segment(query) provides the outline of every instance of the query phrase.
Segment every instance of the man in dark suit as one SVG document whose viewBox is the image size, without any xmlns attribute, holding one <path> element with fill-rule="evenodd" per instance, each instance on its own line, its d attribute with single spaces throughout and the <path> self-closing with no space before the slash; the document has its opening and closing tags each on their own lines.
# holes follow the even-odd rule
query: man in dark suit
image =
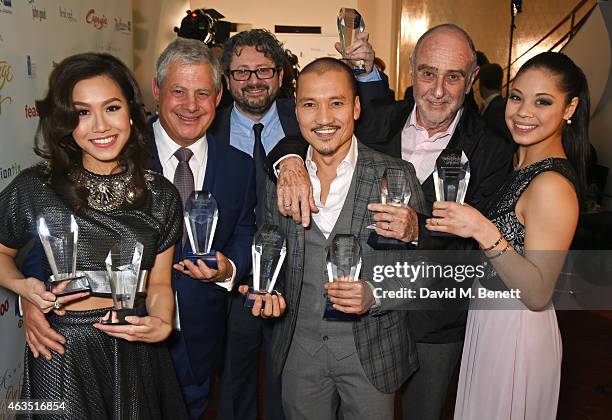
<svg viewBox="0 0 612 420">
<path fill-rule="evenodd" d="M 370 269 L 363 269 L 359 280 L 329 282 L 325 271 L 326 249 L 336 234 L 352 234 L 358 239 L 362 250 L 363 266 L 371 268 L 376 251 L 367 244 L 372 220 L 367 204 L 380 199 L 379 184 L 385 170 L 394 169 L 402 172 L 412 191 L 410 206 L 418 211 L 424 212 L 425 201 L 412 165 L 399 159 L 393 159 L 367 148 L 354 137 L 354 123 L 360 112 L 360 103 L 351 69 L 341 61 L 331 58 L 321 58 L 306 66 L 299 75 L 297 85 L 296 111 L 301 133 L 310 145 L 305 158 L 308 175 L 314 186 L 316 204 L 319 209 L 308 229 L 281 215 L 277 208 L 276 186 L 269 180 L 266 189 L 266 220 L 277 225 L 288 241 L 283 279 L 278 283 L 288 309 L 274 324 L 272 354 L 274 371 L 282 374 L 283 407 L 288 419 L 335 419 L 339 410 L 345 418 L 393 418 L 394 393 L 418 366 L 406 311 L 389 311 L 388 302 L 376 302 Z M 322 319 L 325 290 L 338 311 L 359 315 L 355 322 L 330 321 Z"/>
<path fill-rule="evenodd" d="M 479 75 L 479 92 L 484 102 L 483 108 L 481 113 L 485 121 L 488 128 L 498 136 L 502 138 L 511 144 L 513 141 L 505 120 L 505 110 L 506 102 L 501 94 L 503 75 L 502 67 L 498 64 L 494 63 L 487 63 L 480 68 Z"/>
<path fill-rule="evenodd" d="M 406 160 L 413 164 L 425 195 L 429 213 L 436 198 L 432 174 L 437 156 L 445 149 L 459 149 L 470 162 L 471 176 L 465 201 L 481 211 L 509 173 L 511 166 L 512 147 L 489 131 L 478 112 L 464 105 L 465 95 L 470 91 L 478 70 L 474 45 L 470 37 L 463 29 L 451 24 L 444 24 L 430 29 L 417 42 L 412 57 L 413 97 L 391 103 L 373 102 L 371 106 L 366 106 L 357 125 L 356 135 L 369 146 L 388 155 Z M 466 311 L 412 311 L 409 317 L 416 341 L 419 359 L 419 370 L 408 382 L 403 395 L 404 419 L 438 420 L 445 400 L 449 383 L 460 355 L 465 329 Z M 404 209 L 398 208 L 385 210 L 377 204 L 370 204 L 370 210 L 378 212 L 373 218 L 377 223 L 386 222 L 396 227 L 406 220 L 413 230 L 418 231 L 418 249 L 472 249 L 476 244 L 471 240 L 434 238 L 425 228 L 425 214 L 419 214 L 418 219 Z M 407 228 L 377 231 L 380 235 L 401 240 Z M 301 151 L 297 142 L 285 144 L 285 153 L 304 154 L 304 144 Z M 280 170 L 279 185 L 283 185 L 284 171 Z M 286 170 L 294 163 L 287 162 Z"/>
<path fill-rule="evenodd" d="M 284 74 L 285 51 L 279 41 L 267 30 L 255 29 L 237 34 L 226 42 L 222 59 L 223 71 L 228 88 L 234 99 L 234 105 L 223 110 L 217 117 L 210 131 L 221 143 L 241 151 L 250 158 L 249 168 L 253 171 L 254 186 L 259 198 L 263 198 L 263 188 L 267 174 L 264 168 L 265 159 L 270 156 L 277 143 L 286 136 L 296 136 L 299 130 L 295 116 L 295 101 L 291 98 L 278 98 Z M 220 418 L 246 420 L 258 418 L 258 390 L 260 353 L 263 346 L 266 367 L 264 397 L 266 418 L 275 420 L 284 418 L 280 401 L 280 379 L 271 373 L 271 333 L 273 320 L 253 319 L 249 311 L 243 307 L 243 298 L 236 292 L 231 298 L 228 326 L 228 339 L 221 387 Z M 349 59 L 365 61 L 370 78 L 374 55 L 368 41 L 368 33 L 362 33 L 353 45 Z M 367 77 L 359 84 L 362 90 L 380 89 L 380 81 L 369 82 Z M 259 200 L 256 214 L 263 216 L 263 200 Z M 303 196 L 312 197 L 310 189 Z M 289 205 L 284 211 L 288 213 L 292 210 Z M 311 209 L 317 211 L 313 203 Z"/>
<path fill-rule="evenodd" d="M 182 151 L 188 156 L 186 169 L 191 172 L 192 187 L 185 189 L 186 195 L 195 188 L 210 191 L 218 202 L 219 218 L 212 248 L 217 250 L 218 270 L 210 269 L 201 260 L 196 264 L 182 258 L 190 246 L 188 241 L 181 241 L 177 246 L 173 286 L 177 302 L 175 331 L 169 341 L 169 347 L 191 417 L 198 420 L 205 411 L 211 394 L 212 379 L 223 354 L 226 329 L 227 296 L 233 285 L 248 274 L 251 266 L 250 247 L 255 229 L 253 209 L 255 198 L 251 183 L 250 159 L 242 153 L 218 141 L 207 131 L 215 116 L 215 109 L 222 97 L 221 75 L 218 61 L 206 45 L 196 40 L 177 38 L 161 54 L 157 63 L 157 74 L 152 86 L 153 94 L 159 105 L 159 119 L 151 122 L 154 141 L 153 168 L 174 182 L 181 193 L 183 189 L 177 178 L 183 164 Z"/>
</svg>

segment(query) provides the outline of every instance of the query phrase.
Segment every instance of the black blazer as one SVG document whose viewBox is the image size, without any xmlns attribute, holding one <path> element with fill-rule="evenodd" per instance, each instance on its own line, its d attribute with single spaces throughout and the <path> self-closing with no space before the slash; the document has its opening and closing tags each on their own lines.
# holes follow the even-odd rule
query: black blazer
<svg viewBox="0 0 612 420">
<path fill-rule="evenodd" d="M 505 140 L 509 144 L 516 147 L 505 121 L 505 114 L 506 100 L 500 95 L 494 98 L 489 104 L 483 114 L 484 119 L 488 128 L 499 137 Z"/>
</svg>

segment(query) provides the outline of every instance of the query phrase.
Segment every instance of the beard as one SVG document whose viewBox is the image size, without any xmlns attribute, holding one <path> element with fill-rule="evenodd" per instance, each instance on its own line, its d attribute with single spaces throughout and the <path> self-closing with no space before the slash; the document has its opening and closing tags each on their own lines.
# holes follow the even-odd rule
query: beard
<svg viewBox="0 0 612 420">
<path fill-rule="evenodd" d="M 270 108 L 274 102 L 278 94 L 278 90 L 273 92 L 270 91 L 270 87 L 266 85 L 247 85 L 247 86 L 237 91 L 231 92 L 237 105 L 244 111 L 254 115 L 264 115 Z M 266 94 L 260 97 L 254 98 L 247 95 L 245 92 L 252 89 L 265 89 Z"/>
</svg>

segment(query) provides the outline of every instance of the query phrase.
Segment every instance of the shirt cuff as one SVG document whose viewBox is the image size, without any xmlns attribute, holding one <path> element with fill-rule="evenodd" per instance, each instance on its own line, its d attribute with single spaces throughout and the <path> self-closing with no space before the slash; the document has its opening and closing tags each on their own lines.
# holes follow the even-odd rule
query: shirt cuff
<svg viewBox="0 0 612 420">
<path fill-rule="evenodd" d="M 363 74 L 357 75 L 355 76 L 357 81 L 361 83 L 370 82 L 380 81 L 383 79 L 382 78 L 379 73 L 377 68 L 374 66 L 372 71 L 368 74 Z"/>
<path fill-rule="evenodd" d="M 303 160 L 301 156 L 296 154 L 287 154 L 282 157 L 275 162 L 273 166 L 273 170 L 277 180 L 280 174 L 280 163 L 285 159 L 291 157 L 298 157 L 303 163 Z"/>
<path fill-rule="evenodd" d="M 237 273 L 236 267 L 232 260 L 228 259 L 232 267 L 232 276 L 224 280 L 215 283 L 219 286 L 222 287 L 228 291 L 228 292 L 232 290 L 235 282 L 236 271 Z"/>
<path fill-rule="evenodd" d="M 375 287 L 371 282 L 367 281 L 366 282 L 366 283 L 370 288 L 374 297 L 375 301 L 375 303 L 369 308 L 372 309 L 376 309 L 380 307 L 381 306 L 381 302 L 380 298 L 377 297 L 375 291 Z"/>
</svg>

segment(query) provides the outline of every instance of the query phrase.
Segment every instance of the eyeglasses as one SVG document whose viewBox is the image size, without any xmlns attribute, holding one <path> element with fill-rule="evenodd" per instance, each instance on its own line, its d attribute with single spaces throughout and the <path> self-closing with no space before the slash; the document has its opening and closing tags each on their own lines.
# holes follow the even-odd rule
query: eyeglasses
<svg viewBox="0 0 612 420">
<path fill-rule="evenodd" d="M 246 81 L 250 79 L 253 73 L 259 79 L 271 79 L 275 74 L 277 69 L 272 67 L 267 67 L 265 68 L 259 68 L 255 70 L 244 69 L 232 70 L 229 71 L 230 74 L 235 81 Z"/>
</svg>

